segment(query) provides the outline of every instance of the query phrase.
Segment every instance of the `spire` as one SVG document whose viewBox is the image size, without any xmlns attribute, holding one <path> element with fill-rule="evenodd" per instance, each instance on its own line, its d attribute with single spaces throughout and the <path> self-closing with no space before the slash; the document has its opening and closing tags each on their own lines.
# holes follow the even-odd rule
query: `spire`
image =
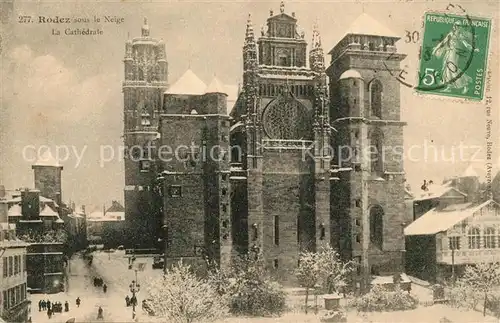
<svg viewBox="0 0 500 323">
<path fill-rule="evenodd" d="M 250 40 L 254 41 L 254 34 L 253 25 L 251 19 L 251 14 L 248 15 L 248 16 L 246 28 L 246 35 L 245 39 L 247 43 Z"/>
<path fill-rule="evenodd" d="M 144 18 L 144 24 L 142 28 L 142 37 L 149 37 L 149 24 L 148 26 L 147 18 Z"/>
<path fill-rule="evenodd" d="M 284 2 L 285 1 L 281 1 L 280 8 L 280 13 L 283 14 L 284 12 L 285 7 Z"/>
<path fill-rule="evenodd" d="M 318 23 L 317 18 L 315 22 L 313 25 L 312 42 L 311 44 L 312 48 L 316 48 L 321 47 L 321 38 L 318 26 Z"/>
<path fill-rule="evenodd" d="M 251 19 L 251 15 L 249 13 L 246 28 L 245 40 L 243 48 L 243 54 L 244 70 L 250 70 L 255 68 L 257 64 L 257 48 L 255 40 L 253 27 Z"/>
<path fill-rule="evenodd" d="M 317 20 L 313 26 L 312 41 L 311 46 L 311 50 L 309 55 L 310 67 L 313 71 L 320 73 L 324 73 L 324 55 L 321 43 L 321 37 L 320 35 Z"/>
</svg>

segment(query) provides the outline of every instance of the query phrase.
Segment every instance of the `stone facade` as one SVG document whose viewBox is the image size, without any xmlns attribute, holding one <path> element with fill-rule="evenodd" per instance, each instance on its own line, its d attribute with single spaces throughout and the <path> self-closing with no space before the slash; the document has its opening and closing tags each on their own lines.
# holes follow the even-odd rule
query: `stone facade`
<svg viewBox="0 0 500 323">
<path fill-rule="evenodd" d="M 331 201 L 332 215 L 332 242 L 345 258 L 354 260 L 361 265 L 355 280 L 360 288 L 368 286 L 371 275 L 387 275 L 403 271 L 402 257 L 404 252 L 405 190 L 402 156 L 404 122 L 400 121 L 399 81 L 392 75 L 398 75 L 400 61 L 406 56 L 396 52 L 395 42 L 399 38 L 389 35 L 375 35 L 368 29 L 365 34 L 348 33 L 330 52 L 332 59 L 327 71 L 330 81 L 331 109 L 332 125 L 338 130 L 332 142 L 337 152 L 334 157 L 334 168 L 336 175 L 331 182 L 332 197 Z"/>
<path fill-rule="evenodd" d="M 167 64 L 165 50 L 165 45 L 162 41 L 150 37 L 150 29 L 145 19 L 140 36 L 126 41 L 124 67 L 125 79 L 123 83 L 124 109 L 125 173 L 125 189 L 124 196 L 127 233 L 126 248 L 153 248 L 157 247 L 158 230 L 161 225 L 161 219 L 155 206 L 151 191 L 151 173 L 149 169 L 152 157 L 150 153 L 158 134 L 157 129 L 162 104 L 163 94 L 167 87 Z"/>
<path fill-rule="evenodd" d="M 307 60 L 306 43 L 303 33 L 299 33 L 295 16 L 286 14 L 282 5 L 279 13 L 268 18 L 267 27 L 256 42 L 252 24 L 248 19 L 243 55 L 244 66 L 243 79 L 243 90 L 231 114 L 233 121 L 231 136 L 231 145 L 241 147 L 242 155 L 237 158 L 233 157 L 232 182 L 237 188 L 232 192 L 234 209 L 233 222 L 239 226 L 235 244 L 236 249 L 261 254 L 268 266 L 280 280 L 288 280 L 294 276 L 292 272 L 298 263 L 300 251 L 315 250 L 323 243 L 328 243 L 330 239 L 330 197 L 329 180 L 330 158 L 328 148 L 330 132 L 326 76 L 324 69 L 324 60 L 319 33 L 315 27 L 309 58 L 309 67 L 305 67 Z M 238 206 L 245 205 L 246 209 Z"/>
<path fill-rule="evenodd" d="M 344 258 L 357 260 L 361 264 L 356 279 L 360 286 L 366 286 L 371 275 L 391 274 L 402 270 L 402 257 L 404 250 L 403 224 L 406 218 L 404 172 L 401 159 L 404 123 L 400 121 L 399 83 L 392 74 L 400 71 L 399 63 L 406 55 L 397 53 L 394 44 L 398 36 L 349 32 L 331 52 L 332 61 L 326 70 L 320 36 L 316 26 L 308 56 L 304 33 L 299 32 L 295 14 L 285 14 L 283 3 L 278 14 L 272 12 L 259 38 L 255 37 L 252 22 L 248 19 L 243 50 L 243 85 L 235 105 L 227 117 L 227 96 L 213 84 L 204 92 L 202 82 L 189 71 L 177 83 L 193 85 L 183 89 L 176 83 L 165 92 L 161 106 L 155 98 L 151 112 L 162 110 L 147 127 L 126 136 L 129 143 L 143 144 L 158 132 L 152 159 L 158 160 L 141 175 L 140 166 L 126 161 L 126 185 L 134 185 L 135 194 L 149 195 L 151 204 L 161 196 L 162 231 L 167 265 L 180 257 L 200 263 L 205 255 L 225 265 L 235 253 L 261 254 L 277 278 L 287 281 L 298 264 L 300 252 L 317 250 L 323 245 L 331 244 L 339 250 Z M 383 157 L 371 159 L 361 152 L 374 145 Z M 339 155 L 338 147 L 347 146 L 352 156 Z M 220 151 L 216 158 L 208 153 L 215 147 Z M 129 205 L 133 205 L 138 197 L 129 196 Z M 139 109 L 130 105 L 135 114 Z"/>
</svg>

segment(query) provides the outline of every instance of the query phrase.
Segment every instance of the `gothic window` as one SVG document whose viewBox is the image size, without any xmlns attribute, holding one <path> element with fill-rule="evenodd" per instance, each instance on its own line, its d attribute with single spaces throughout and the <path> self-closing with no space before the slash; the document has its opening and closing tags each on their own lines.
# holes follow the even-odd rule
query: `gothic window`
<svg viewBox="0 0 500 323">
<path fill-rule="evenodd" d="M 495 248 L 495 233 L 496 235 L 495 229 L 491 227 L 488 227 L 484 229 L 484 248 Z"/>
<path fill-rule="evenodd" d="M 139 67 L 138 72 L 138 80 L 142 81 L 143 79 L 144 81 L 144 72 L 142 67 Z"/>
<path fill-rule="evenodd" d="M 297 140 L 302 139 L 308 135 L 309 117 L 306 109 L 302 104 L 287 93 L 274 100 L 265 108 L 262 119 L 265 133 L 269 138 L 274 139 Z"/>
<path fill-rule="evenodd" d="M 452 250 L 459 250 L 460 248 L 460 237 L 458 236 L 452 236 L 448 238 L 449 242 L 449 249 Z"/>
<path fill-rule="evenodd" d="M 382 93 L 383 89 L 382 84 L 379 80 L 375 79 L 375 80 L 371 81 L 369 85 L 370 99 L 371 115 L 380 118 L 382 118 Z"/>
<path fill-rule="evenodd" d="M 279 244 L 279 218 L 278 216 L 274 216 L 274 243 L 277 247 Z"/>
<path fill-rule="evenodd" d="M 370 208 L 370 242 L 380 248 L 382 248 L 383 242 L 383 220 L 384 212 L 381 206 L 377 205 Z"/>
<path fill-rule="evenodd" d="M 372 174 L 382 175 L 383 171 L 383 158 L 384 160 L 383 151 L 383 137 L 382 132 L 378 129 L 374 129 L 370 134 L 370 144 L 369 151 L 370 151 L 369 160 Z"/>
<path fill-rule="evenodd" d="M 282 55 L 282 56 L 279 57 L 279 66 L 290 66 L 289 60 L 287 56 Z"/>
<path fill-rule="evenodd" d="M 468 231 L 468 245 L 469 249 L 479 249 L 481 248 L 480 241 L 480 229 L 476 227 L 471 227 Z"/>
</svg>

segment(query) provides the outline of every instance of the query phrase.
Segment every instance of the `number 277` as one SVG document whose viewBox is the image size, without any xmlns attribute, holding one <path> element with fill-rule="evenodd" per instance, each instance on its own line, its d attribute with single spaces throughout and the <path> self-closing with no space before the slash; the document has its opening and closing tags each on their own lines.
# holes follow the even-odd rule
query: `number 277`
<svg viewBox="0 0 500 323">
<path fill-rule="evenodd" d="M 19 16 L 18 21 L 20 23 L 30 23 L 31 21 L 31 16 Z"/>
</svg>

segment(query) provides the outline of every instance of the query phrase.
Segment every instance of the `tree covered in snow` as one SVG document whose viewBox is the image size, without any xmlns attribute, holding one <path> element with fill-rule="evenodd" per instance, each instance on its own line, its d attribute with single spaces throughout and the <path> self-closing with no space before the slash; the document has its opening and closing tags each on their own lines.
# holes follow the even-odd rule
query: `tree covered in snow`
<svg viewBox="0 0 500 323">
<path fill-rule="evenodd" d="M 295 272 L 297 278 L 300 284 L 306 288 L 305 303 L 305 311 L 307 314 L 307 307 L 310 288 L 317 286 L 321 287 L 325 292 L 330 293 L 337 291 L 338 287 L 345 284 L 348 276 L 352 271 L 354 267 L 352 262 L 345 262 L 341 260 L 339 255 L 331 246 L 326 246 L 317 252 L 302 252 L 300 255 L 300 260 L 299 265 Z"/>
<path fill-rule="evenodd" d="M 227 302 L 224 301 L 222 296 L 217 292 L 209 282 L 195 275 L 191 267 L 180 262 L 167 271 L 165 275 L 151 282 L 147 291 L 149 296 L 145 303 L 152 311 L 156 317 L 165 322 L 180 323 L 185 323 L 208 322 L 216 320 L 224 316 L 227 312 Z"/>
</svg>

